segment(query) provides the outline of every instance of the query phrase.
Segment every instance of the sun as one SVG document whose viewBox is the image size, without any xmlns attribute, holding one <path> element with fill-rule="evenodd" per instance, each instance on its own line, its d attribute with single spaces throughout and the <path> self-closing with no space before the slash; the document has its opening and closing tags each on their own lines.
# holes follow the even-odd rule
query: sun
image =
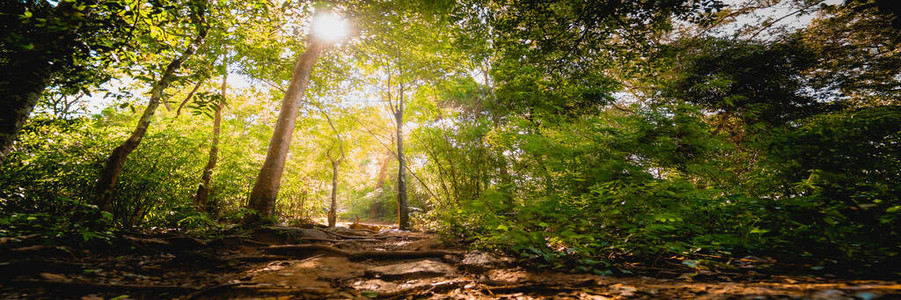
<svg viewBox="0 0 901 300">
<path fill-rule="evenodd" d="M 348 35 L 349 29 L 346 21 L 338 16 L 330 13 L 323 13 L 315 15 L 313 22 L 312 29 L 315 37 L 327 41 L 333 42 L 341 39 Z"/>
</svg>

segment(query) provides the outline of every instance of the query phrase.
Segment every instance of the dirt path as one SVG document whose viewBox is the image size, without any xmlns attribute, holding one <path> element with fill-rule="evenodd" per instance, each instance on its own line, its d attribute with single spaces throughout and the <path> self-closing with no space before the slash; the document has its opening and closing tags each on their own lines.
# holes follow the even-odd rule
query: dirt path
<svg viewBox="0 0 901 300">
<path fill-rule="evenodd" d="M 691 278 L 665 279 L 636 276 L 622 278 L 528 270 L 512 259 L 481 252 L 468 252 L 440 244 L 435 235 L 387 230 L 339 228 L 335 230 L 283 227 L 256 229 L 210 240 L 202 240 L 175 234 L 123 236 L 116 247 L 128 249 L 114 255 L 43 246 L 27 239 L 3 244 L 0 262 L 0 298 L 60 299 L 130 299 L 392 299 L 424 298 L 429 299 L 700 299 L 901 299 L 901 286 L 897 282 L 832 280 L 822 278 L 773 276 L 736 281 L 728 277 L 710 279 L 706 282 L 693 282 Z"/>
</svg>

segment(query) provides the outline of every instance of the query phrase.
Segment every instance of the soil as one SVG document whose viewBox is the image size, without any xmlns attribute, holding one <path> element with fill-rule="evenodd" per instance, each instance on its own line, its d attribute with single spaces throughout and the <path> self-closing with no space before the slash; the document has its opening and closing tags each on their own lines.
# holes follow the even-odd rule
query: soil
<svg viewBox="0 0 901 300">
<path fill-rule="evenodd" d="M 653 269 L 636 268 L 638 275 L 603 276 L 532 269 L 527 262 L 493 253 L 471 251 L 454 244 L 440 242 L 436 235 L 394 230 L 378 224 L 357 224 L 351 228 L 340 226 L 334 230 L 318 227 L 271 227 L 232 232 L 228 235 L 204 239 L 173 232 L 150 234 L 122 234 L 109 249 L 79 250 L 58 246 L 48 246 L 44 237 L 35 236 L 0 240 L 0 298 L 7 299 L 405 299 L 823 299 L 901 299 L 901 283 L 889 280 L 857 280 L 795 275 L 759 274 L 752 269 L 715 272 L 677 266 Z M 748 257 L 749 264 L 761 262 Z"/>
</svg>

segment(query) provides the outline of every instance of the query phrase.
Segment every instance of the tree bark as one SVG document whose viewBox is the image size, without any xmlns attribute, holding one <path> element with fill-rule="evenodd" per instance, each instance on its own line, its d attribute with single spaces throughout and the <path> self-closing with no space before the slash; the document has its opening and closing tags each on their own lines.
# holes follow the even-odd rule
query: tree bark
<svg viewBox="0 0 901 300">
<path fill-rule="evenodd" d="M 3 63 L 0 75 L 0 161 L 4 160 L 21 129 L 36 105 L 42 93 L 50 83 L 56 68 L 53 62 L 68 59 L 71 55 L 72 48 L 77 41 L 72 39 L 84 22 L 88 15 L 92 13 L 91 8 L 98 0 L 80 2 L 87 5 L 83 10 L 78 10 L 74 2 L 60 2 L 51 15 L 47 17 L 47 24 L 54 24 L 58 19 L 61 24 L 68 24 L 67 28 L 61 30 L 49 29 L 36 31 L 30 38 L 32 48 L 23 50 L 3 49 L 12 52 L 7 61 Z"/>
<path fill-rule="evenodd" d="M 332 170 L 332 186 L 331 195 L 330 208 L 328 214 L 328 228 L 335 228 L 336 224 L 337 204 L 337 191 L 338 167 L 340 163 L 340 160 L 331 160 Z"/>
<path fill-rule="evenodd" d="M 136 149 L 149 128 L 156 110 L 161 103 L 162 93 L 174 79 L 176 70 L 195 53 L 205 40 L 207 33 L 207 29 L 204 24 L 197 24 L 200 28 L 197 36 L 189 45 L 185 51 L 168 65 L 160 80 L 155 83 L 152 89 L 149 102 L 131 136 L 121 145 L 114 149 L 101 171 L 100 176 L 95 186 L 95 203 L 102 211 L 110 211 L 111 206 L 114 196 L 115 185 L 123 167 L 128 155 Z"/>
<path fill-rule="evenodd" d="M 398 103 L 394 113 L 396 124 L 397 152 L 398 163 L 397 190 L 398 220 L 398 226 L 400 230 L 410 230 L 409 216 L 409 212 L 407 200 L 407 194 L 405 173 L 406 161 L 404 156 L 403 137 L 403 123 L 404 97 L 403 83 L 400 86 Z"/>
<path fill-rule="evenodd" d="M 223 76 L 221 88 L 221 98 L 214 115 L 212 143 L 210 148 L 208 161 L 203 170 L 202 177 L 202 182 L 198 187 L 194 202 L 198 210 L 205 211 L 209 211 L 207 204 L 210 191 L 210 185 L 212 173 L 216 166 L 218 159 L 218 149 L 221 126 L 221 117 L 226 97 L 227 89 L 227 73 Z"/>
<path fill-rule="evenodd" d="M 312 69 L 324 46 L 321 41 L 314 38 L 311 34 L 308 38 L 309 44 L 306 51 L 299 57 L 295 65 L 291 82 L 282 103 L 281 109 L 267 153 L 265 161 L 257 178 L 248 203 L 248 208 L 255 210 L 258 215 L 252 217 L 247 221 L 251 222 L 258 221 L 259 217 L 271 216 L 274 212 L 275 202 L 279 190 L 281 177 L 283 172 L 288 150 L 295 125 L 303 94 L 308 86 Z"/>
<path fill-rule="evenodd" d="M 343 140 L 339 131 L 325 110 L 319 107 L 321 112 L 334 132 L 336 140 L 328 149 L 326 152 L 327 157 L 331 163 L 333 172 L 332 181 L 332 186 L 330 206 L 327 218 L 328 218 L 328 228 L 335 228 L 336 223 L 337 209 L 338 168 L 343 160 L 344 158 Z M 336 142 L 341 155 L 337 159 L 332 157 L 331 152 L 334 146 Z"/>
</svg>

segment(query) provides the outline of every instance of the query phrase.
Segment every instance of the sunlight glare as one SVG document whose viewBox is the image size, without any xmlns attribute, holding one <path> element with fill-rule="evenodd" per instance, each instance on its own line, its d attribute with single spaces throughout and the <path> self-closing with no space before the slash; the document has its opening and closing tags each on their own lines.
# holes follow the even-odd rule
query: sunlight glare
<svg viewBox="0 0 901 300">
<path fill-rule="evenodd" d="M 315 36 L 320 39 L 332 42 L 337 41 L 343 38 L 348 34 L 349 30 L 347 22 L 336 15 L 329 13 L 324 13 L 315 16 L 313 23 L 313 31 Z"/>
</svg>

